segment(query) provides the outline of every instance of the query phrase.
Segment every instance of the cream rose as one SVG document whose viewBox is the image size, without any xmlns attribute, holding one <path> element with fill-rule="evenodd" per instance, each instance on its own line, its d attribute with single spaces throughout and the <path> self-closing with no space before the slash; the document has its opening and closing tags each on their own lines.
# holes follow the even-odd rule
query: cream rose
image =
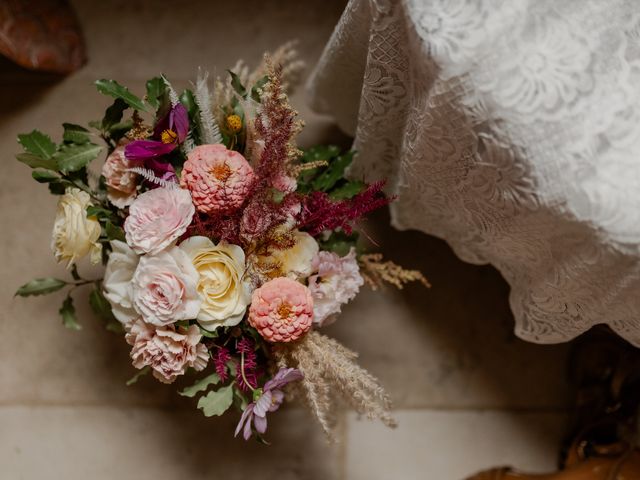
<svg viewBox="0 0 640 480">
<path fill-rule="evenodd" d="M 87 193 L 75 188 L 68 188 L 58 201 L 56 216 L 53 229 L 51 247 L 58 262 L 68 261 L 68 268 L 79 259 L 91 253 L 91 263 L 96 264 L 100 262 L 101 258 L 102 245 L 97 241 L 102 231 L 100 225 L 95 217 L 87 218 L 86 208 L 91 205 L 90 197 Z"/>
<path fill-rule="evenodd" d="M 305 232 L 295 231 L 294 233 L 295 245 L 288 249 L 282 250 L 274 250 L 269 256 L 259 257 L 258 262 L 264 264 L 278 264 L 279 276 L 286 276 L 293 279 L 300 279 L 307 278 L 313 272 L 312 267 L 312 261 L 319 251 L 319 247 L 316 241 L 312 236 Z"/>
<path fill-rule="evenodd" d="M 133 291 L 133 303 L 136 310 L 143 318 L 145 322 L 158 326 L 165 326 L 177 321 L 196 318 L 199 312 L 201 301 L 197 289 L 199 276 L 188 255 L 182 250 L 177 247 L 172 247 L 155 255 L 146 255 L 141 258 L 131 282 Z"/>
<path fill-rule="evenodd" d="M 112 251 L 110 255 L 106 266 L 103 283 L 103 292 L 105 297 L 111 305 L 113 313 L 117 320 L 124 324 L 127 328 L 133 321 L 139 317 L 133 305 L 132 294 L 132 287 L 131 282 L 139 262 L 139 258 L 127 244 L 121 241 L 115 240 L 111 242 Z"/>
<path fill-rule="evenodd" d="M 179 245 L 180 249 L 187 253 L 199 275 L 197 289 L 202 301 L 201 307 L 197 317 L 198 322 L 206 329 L 211 330 L 221 326 L 232 326 L 237 324 L 242 320 L 247 306 L 250 302 L 251 293 L 249 284 L 242 279 L 245 269 L 245 256 L 243 250 L 236 245 L 222 243 L 215 245 L 210 239 L 200 236 L 195 236 L 186 240 Z"/>
</svg>

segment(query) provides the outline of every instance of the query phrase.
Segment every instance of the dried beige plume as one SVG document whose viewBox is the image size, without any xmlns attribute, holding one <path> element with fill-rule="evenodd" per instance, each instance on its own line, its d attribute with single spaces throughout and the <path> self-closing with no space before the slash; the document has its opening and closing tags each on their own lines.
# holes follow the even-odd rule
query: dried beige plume
<svg viewBox="0 0 640 480">
<path fill-rule="evenodd" d="M 304 379 L 298 385 L 314 415 L 327 435 L 332 439 L 333 423 L 334 400 L 339 397 L 361 414 L 370 419 L 378 419 L 391 428 L 397 426 L 391 415 L 391 403 L 390 399 L 375 377 L 358 365 L 355 361 L 357 354 L 349 350 L 334 340 L 316 332 L 312 331 L 301 340 L 292 345 L 280 346 L 275 352 L 279 365 L 298 368 L 304 375 Z"/>
<path fill-rule="evenodd" d="M 405 269 L 391 261 L 383 261 L 383 255 L 379 253 L 374 254 L 369 254 L 361 255 L 358 260 L 361 267 L 360 273 L 367 284 L 374 290 L 380 288 L 386 282 L 393 285 L 399 289 L 403 289 L 404 285 L 410 282 L 417 281 L 423 284 L 427 288 L 432 287 L 425 276 L 419 270 L 411 270 Z"/>
</svg>

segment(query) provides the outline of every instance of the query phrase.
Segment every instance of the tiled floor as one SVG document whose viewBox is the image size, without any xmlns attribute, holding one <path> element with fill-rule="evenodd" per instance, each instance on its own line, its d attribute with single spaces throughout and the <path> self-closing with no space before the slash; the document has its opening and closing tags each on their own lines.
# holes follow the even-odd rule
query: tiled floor
<svg viewBox="0 0 640 480">
<path fill-rule="evenodd" d="M 426 293 L 418 287 L 380 293 L 364 292 L 328 332 L 361 353 L 361 362 L 383 381 L 396 401 L 400 426 L 395 432 L 345 415 L 337 445 L 326 445 L 318 428 L 295 406 L 273 418 L 270 448 L 231 439 L 235 419 L 205 420 L 191 402 L 174 394 L 174 389 L 146 380 L 131 388 L 123 385 L 132 373 L 127 347 L 121 339 L 105 332 L 80 299 L 76 302 L 84 329 L 75 333 L 60 327 L 56 312 L 62 299 L 55 296 L 25 300 L 12 298 L 16 286 L 34 276 L 64 274 L 49 254 L 49 236 L 55 205 L 45 189 L 31 180 L 28 169 L 14 160 L 16 134 L 36 128 L 60 136 L 62 121 L 80 122 L 99 117 L 107 103 L 90 85 L 95 78 L 108 77 L 139 89 L 144 80 L 162 71 L 180 87 L 192 79 L 198 66 L 219 72 L 241 57 L 255 62 L 264 50 L 298 37 L 302 55 L 311 65 L 317 59 L 345 2 L 324 0 L 219 2 L 205 0 L 185 2 L 114 0 L 95 2 L 76 0 L 76 6 L 86 33 L 91 61 L 81 72 L 59 81 L 0 65 L 0 150 L 3 160 L 3 180 L 0 189 L 0 259 L 2 266 L 0 328 L 0 479 L 191 479 L 230 478 L 354 480 L 420 479 L 457 480 L 480 468 L 508 463 L 536 470 L 552 469 L 569 395 L 564 376 L 567 347 L 530 345 L 514 338 L 507 299 L 508 287 L 493 269 L 462 264 L 442 241 L 414 232 L 393 232 L 384 213 L 377 216 L 368 229 L 387 256 L 401 263 L 420 266 L 434 286 Z M 309 126 L 300 139 L 303 146 L 327 140 L 346 141 L 328 119 L 313 115 L 305 106 L 302 93 L 293 98 Z"/>
</svg>

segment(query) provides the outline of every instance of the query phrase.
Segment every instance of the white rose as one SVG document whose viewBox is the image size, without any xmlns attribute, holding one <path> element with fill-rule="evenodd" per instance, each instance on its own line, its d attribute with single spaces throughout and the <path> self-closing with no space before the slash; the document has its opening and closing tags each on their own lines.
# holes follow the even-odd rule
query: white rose
<svg viewBox="0 0 640 480">
<path fill-rule="evenodd" d="M 313 260 L 319 251 L 319 247 L 316 241 L 312 236 L 305 232 L 295 231 L 294 233 L 295 245 L 288 249 L 282 250 L 275 250 L 268 256 L 259 258 L 259 262 L 265 264 L 278 264 L 279 276 L 286 276 L 293 279 L 301 279 L 306 278 L 313 272 L 312 265 Z"/>
<path fill-rule="evenodd" d="M 110 302 L 114 316 L 122 323 L 126 326 L 139 317 L 133 306 L 131 282 L 139 261 L 139 258 L 127 244 L 121 241 L 115 240 L 111 242 L 112 250 L 107 263 L 103 283 L 103 292 L 106 299 Z"/>
<path fill-rule="evenodd" d="M 69 188 L 60 198 L 58 202 L 56 216 L 53 229 L 51 247 L 58 262 L 67 261 L 69 267 L 79 259 L 91 253 L 91 263 L 96 264 L 101 261 L 102 246 L 98 241 L 101 231 L 100 225 L 95 217 L 87 218 L 86 208 L 91 205 L 90 197 L 87 193 L 75 188 Z"/>
<path fill-rule="evenodd" d="M 245 255 L 240 246 L 223 243 L 216 245 L 209 239 L 201 236 L 194 236 L 181 243 L 179 248 L 188 254 L 199 275 L 197 288 L 202 302 L 197 318 L 198 322 L 206 329 L 211 330 L 221 326 L 232 326 L 238 324 L 242 319 L 251 298 L 251 292 L 249 284 L 243 280 L 245 268 Z"/>
<path fill-rule="evenodd" d="M 132 280 L 134 307 L 146 322 L 158 326 L 166 326 L 179 320 L 194 319 L 199 313 L 201 301 L 197 289 L 199 276 L 188 255 L 182 250 L 177 247 L 172 247 L 155 255 L 144 255 L 140 260 Z"/>
</svg>

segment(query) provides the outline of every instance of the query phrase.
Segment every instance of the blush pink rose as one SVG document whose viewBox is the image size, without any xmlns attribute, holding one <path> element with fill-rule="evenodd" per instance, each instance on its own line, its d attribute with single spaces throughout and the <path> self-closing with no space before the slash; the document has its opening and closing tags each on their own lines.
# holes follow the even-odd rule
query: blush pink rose
<svg viewBox="0 0 640 480">
<path fill-rule="evenodd" d="M 169 325 L 179 320 L 195 319 L 198 315 L 201 303 L 200 296 L 197 290 L 199 275 L 192 263 L 190 257 L 181 249 L 177 247 L 172 247 L 155 255 L 146 255 L 141 257 L 131 281 L 134 307 L 146 322 L 159 326 Z"/>
<path fill-rule="evenodd" d="M 252 301 L 249 312 L 249 322 L 260 334 L 266 340 L 270 342 L 288 342 L 295 341 L 310 330 L 313 320 L 313 299 L 308 288 L 297 281 L 284 277 L 280 277 L 269 281 L 253 292 Z"/>
<path fill-rule="evenodd" d="M 193 201 L 198 211 L 205 213 L 227 213 L 239 208 L 243 203 L 255 178 L 253 170 L 245 158 L 238 152 L 231 150 L 220 144 L 213 145 L 201 145 L 196 147 L 188 154 L 188 158 L 184 164 L 181 177 L 181 186 L 191 191 Z"/>
<path fill-rule="evenodd" d="M 110 202 L 118 208 L 123 208 L 130 205 L 136 197 L 137 189 L 137 174 L 129 170 L 132 166 L 125 156 L 125 145 L 121 144 L 107 157 L 102 169 L 102 174 L 105 178 L 105 182 L 107 186 L 107 195 Z"/>
<path fill-rule="evenodd" d="M 137 320 L 132 326 L 130 332 L 126 334 L 126 340 L 132 346 L 131 357 L 136 368 L 141 369 L 148 366 L 153 370 L 153 376 L 163 383 L 172 383 L 179 375 L 183 375 L 188 367 L 194 368 L 198 372 L 206 367 L 209 357 L 208 350 L 200 341 L 202 337 L 197 326 L 193 325 L 186 329 L 182 328 L 177 330 L 173 326 L 157 327 L 146 323 L 142 320 Z"/>
<path fill-rule="evenodd" d="M 127 243 L 138 254 L 150 253 L 155 254 L 166 248 L 179 238 L 186 230 L 190 224 L 195 213 L 195 209 L 188 191 L 180 188 L 156 188 L 139 195 L 130 207 L 129 214 L 124 225 Z"/>
</svg>

